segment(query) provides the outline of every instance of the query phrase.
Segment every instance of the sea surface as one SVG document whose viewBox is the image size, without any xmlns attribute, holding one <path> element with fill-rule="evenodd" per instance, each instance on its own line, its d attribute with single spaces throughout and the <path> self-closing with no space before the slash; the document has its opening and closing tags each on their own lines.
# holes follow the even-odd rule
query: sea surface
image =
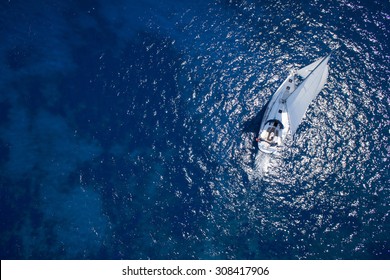
<svg viewBox="0 0 390 280">
<path fill-rule="evenodd" d="M 53 1 L 1 0 L 0 9 L 0 259 L 390 259 L 389 92 L 390 57 L 390 5 L 388 0 L 354 0 L 281 1 L 229 0 L 204 1 L 183 0 Z M 272 94 L 292 69 L 304 66 L 333 51 L 328 82 L 310 108 L 296 134 L 278 155 L 267 156 L 258 151 L 254 139 L 258 131 L 261 114 Z"/>
</svg>

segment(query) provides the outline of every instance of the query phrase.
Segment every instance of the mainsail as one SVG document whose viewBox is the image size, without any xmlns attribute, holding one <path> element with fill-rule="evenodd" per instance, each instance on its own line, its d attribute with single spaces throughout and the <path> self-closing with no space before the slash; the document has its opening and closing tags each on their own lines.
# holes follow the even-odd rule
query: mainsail
<svg viewBox="0 0 390 280">
<path fill-rule="evenodd" d="M 327 80 L 328 74 L 328 65 L 327 65 L 330 55 L 329 56 L 322 58 L 307 66 L 297 71 L 297 73 L 305 79 L 290 96 L 286 99 L 287 110 L 289 115 L 290 125 L 290 129 L 292 136 L 295 133 L 307 109 L 310 104 L 316 97 L 322 89 L 325 84 Z"/>
</svg>

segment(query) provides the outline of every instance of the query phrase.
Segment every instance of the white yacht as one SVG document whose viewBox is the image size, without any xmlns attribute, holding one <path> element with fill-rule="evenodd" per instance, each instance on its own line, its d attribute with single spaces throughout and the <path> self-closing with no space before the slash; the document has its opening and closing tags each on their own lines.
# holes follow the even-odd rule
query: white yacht
<svg viewBox="0 0 390 280">
<path fill-rule="evenodd" d="M 281 148 L 288 134 L 294 135 L 305 114 L 306 111 L 311 102 L 315 99 L 326 83 L 328 76 L 328 63 L 330 55 L 317 60 L 309 65 L 297 70 L 293 70 L 273 95 L 265 111 L 260 127 L 259 135 L 257 139 L 259 149 L 266 154 L 274 153 Z"/>
</svg>

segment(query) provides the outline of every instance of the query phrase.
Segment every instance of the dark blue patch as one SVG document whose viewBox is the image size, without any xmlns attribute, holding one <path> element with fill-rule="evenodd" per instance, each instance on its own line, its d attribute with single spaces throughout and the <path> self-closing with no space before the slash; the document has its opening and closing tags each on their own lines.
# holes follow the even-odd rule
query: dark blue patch
<svg viewBox="0 0 390 280">
<path fill-rule="evenodd" d="M 389 259 L 389 214 L 388 165 L 381 138 L 386 133 L 386 101 L 388 64 L 386 60 L 388 30 L 385 15 L 389 5 L 378 1 L 356 5 L 334 1 L 317 1 L 315 6 L 302 1 L 286 1 L 283 5 L 270 1 L 154 1 L 100 1 L 45 2 L 8 1 L 2 4 L 0 33 L 4 39 L 0 51 L 0 165 L 1 259 Z M 329 51 L 333 44 L 340 44 L 341 57 L 331 61 L 331 82 L 320 102 L 329 104 L 332 115 L 339 114 L 330 94 L 344 101 L 351 116 L 346 122 L 359 131 L 375 122 L 372 139 L 350 138 L 334 123 L 326 118 L 321 125 L 335 129 L 336 143 L 330 147 L 311 147 L 303 152 L 293 145 L 282 160 L 286 177 L 274 176 L 253 180 L 255 151 L 252 143 L 261 122 L 262 109 L 283 76 L 293 64 L 305 64 Z M 307 119 L 299 132 L 324 131 Z M 329 114 L 327 110 L 314 114 L 320 119 Z M 355 79 L 342 76 L 351 69 Z M 341 151 L 348 153 L 345 160 Z"/>
</svg>

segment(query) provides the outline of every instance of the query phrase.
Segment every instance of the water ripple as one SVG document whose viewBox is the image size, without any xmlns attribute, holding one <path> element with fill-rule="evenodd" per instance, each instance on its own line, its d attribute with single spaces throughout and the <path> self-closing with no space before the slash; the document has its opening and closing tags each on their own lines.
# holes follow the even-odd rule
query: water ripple
<svg viewBox="0 0 390 280">
<path fill-rule="evenodd" d="M 334 243 L 324 251 L 327 256 L 359 256 L 368 239 L 359 235 L 357 231 L 379 219 L 388 219 L 388 209 L 374 218 L 375 207 L 369 205 L 370 197 L 376 200 L 379 193 L 389 202 L 389 189 L 380 184 L 388 180 L 387 162 L 388 150 L 388 125 L 388 99 L 385 95 L 389 70 L 384 53 L 387 47 L 381 43 L 389 34 L 380 18 L 381 12 L 345 1 L 340 5 L 336 2 L 311 4 L 307 7 L 291 2 L 284 3 L 278 2 L 264 6 L 250 1 L 244 1 L 239 4 L 232 1 L 226 7 L 231 14 L 228 18 L 217 5 L 209 8 L 210 20 L 203 21 L 196 17 L 185 28 L 192 31 L 194 46 L 186 50 L 186 59 L 181 71 L 187 82 L 182 90 L 187 92 L 193 112 L 201 121 L 203 137 L 220 168 L 214 175 L 213 188 L 225 214 L 214 213 L 213 226 L 225 228 L 224 235 L 235 235 L 229 212 L 236 216 L 235 220 L 240 226 L 249 221 L 251 229 L 261 234 L 267 232 L 282 243 L 298 239 L 291 249 L 300 257 L 309 258 L 319 256 L 320 252 L 310 247 Z M 339 49 L 331 59 L 329 80 L 324 89 L 310 107 L 303 122 L 294 139 L 290 139 L 282 153 L 276 157 L 256 154 L 253 144 L 254 132 L 242 132 L 242 123 L 254 117 L 262 108 L 291 68 L 302 66 L 320 56 L 328 53 L 332 49 Z M 342 244 L 357 254 L 348 255 L 338 252 L 337 244 Z M 353 12 L 362 16 L 351 18 Z M 266 246 L 266 239 L 258 242 Z M 342 239 L 336 240 L 340 231 Z M 372 237 L 377 235 L 370 228 Z"/>
</svg>

